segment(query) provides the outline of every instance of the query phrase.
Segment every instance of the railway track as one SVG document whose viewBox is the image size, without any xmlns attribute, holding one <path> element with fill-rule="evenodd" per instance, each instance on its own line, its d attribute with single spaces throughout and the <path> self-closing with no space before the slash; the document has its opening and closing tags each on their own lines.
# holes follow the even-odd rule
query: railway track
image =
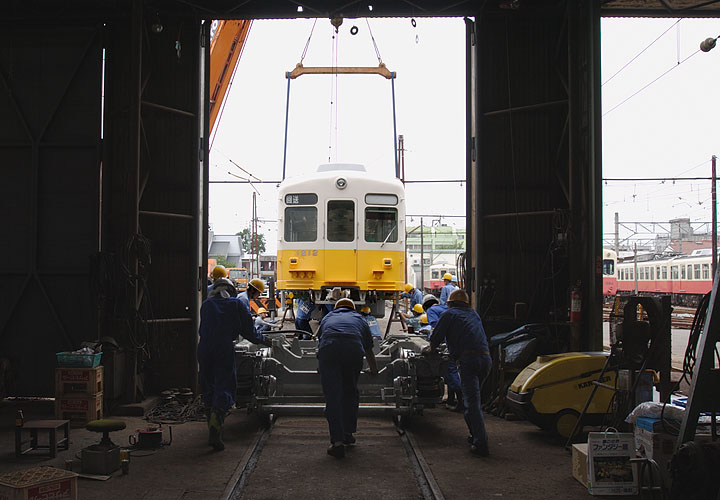
<svg viewBox="0 0 720 500">
<path fill-rule="evenodd" d="M 689 330 L 691 328 L 696 309 L 692 307 L 680 306 L 673 306 L 671 321 L 672 328 Z M 603 307 L 603 322 L 610 322 L 610 315 L 612 308 L 612 304 L 605 304 Z"/>
<path fill-rule="evenodd" d="M 277 449 L 266 445 L 272 442 L 272 436 L 277 424 L 277 418 L 272 418 L 269 426 L 259 429 L 253 441 L 244 455 L 221 497 L 221 500 L 240 500 L 251 493 L 247 491 L 252 476 L 262 458 L 272 462 L 269 454 L 277 453 Z M 430 468 L 423 455 L 416 439 L 412 432 L 389 422 L 381 425 L 381 430 L 386 431 L 393 426 L 405 452 L 409 467 L 415 479 L 419 493 L 424 500 L 444 500 L 445 498 Z M 322 427 L 323 433 L 327 431 L 325 420 L 317 419 L 317 428 Z M 313 449 L 313 453 L 322 453 L 322 449 Z M 318 498 L 322 497 L 322 492 L 318 490 Z M 333 463 L 338 460 L 327 457 Z M 292 462 L 289 456 L 287 461 Z"/>
</svg>

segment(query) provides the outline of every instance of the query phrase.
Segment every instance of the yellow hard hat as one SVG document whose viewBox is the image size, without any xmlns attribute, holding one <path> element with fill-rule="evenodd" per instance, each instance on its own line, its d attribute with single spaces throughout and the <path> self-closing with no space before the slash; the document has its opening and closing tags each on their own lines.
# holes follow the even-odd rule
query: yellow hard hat
<svg viewBox="0 0 720 500">
<path fill-rule="evenodd" d="M 420 320 L 421 324 L 428 324 L 427 313 L 426 315 L 425 313 L 420 316 Z"/>
<path fill-rule="evenodd" d="M 268 310 L 266 308 L 262 307 L 260 307 L 257 312 L 259 314 L 268 313 Z"/>
<path fill-rule="evenodd" d="M 404 288 L 405 292 L 408 293 L 415 287 L 412 284 L 408 283 L 407 283 Z"/>
<path fill-rule="evenodd" d="M 415 304 L 412 309 L 413 311 L 419 314 L 423 313 L 423 308 L 421 304 Z"/>
<path fill-rule="evenodd" d="M 343 307 L 347 307 L 351 309 L 355 310 L 355 306 L 353 301 L 349 298 L 340 298 L 336 303 L 334 309 L 337 309 Z"/>
<path fill-rule="evenodd" d="M 368 314 L 372 311 L 371 310 L 369 306 L 364 306 L 361 308 L 361 312 L 364 313 Z"/>
<path fill-rule="evenodd" d="M 452 279 L 452 275 L 449 273 L 445 273 L 442 279 L 445 280 L 451 281 Z"/>
<path fill-rule="evenodd" d="M 221 265 L 218 265 L 213 268 L 212 273 L 212 278 L 215 279 L 223 278 L 229 276 L 225 267 Z"/>
<path fill-rule="evenodd" d="M 287 296 L 289 299 L 293 299 L 294 297 L 294 296 L 293 292 L 289 292 Z"/>
<path fill-rule="evenodd" d="M 249 286 L 251 286 L 257 290 L 262 294 L 265 290 L 265 285 L 263 281 L 259 279 L 255 278 L 256 279 L 252 279 L 249 283 Z"/>
<path fill-rule="evenodd" d="M 457 289 L 450 293 L 447 302 L 462 302 L 468 304 L 469 300 L 467 293 L 462 289 Z"/>
</svg>

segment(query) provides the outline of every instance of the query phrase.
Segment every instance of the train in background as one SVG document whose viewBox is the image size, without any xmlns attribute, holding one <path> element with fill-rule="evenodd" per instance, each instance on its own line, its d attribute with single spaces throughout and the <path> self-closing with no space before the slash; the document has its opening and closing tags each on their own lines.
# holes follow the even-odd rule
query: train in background
<svg viewBox="0 0 720 500">
<path fill-rule="evenodd" d="M 655 294 L 662 295 L 670 295 L 672 304 L 677 305 L 696 307 L 702 297 L 712 289 L 711 263 L 712 257 L 711 249 L 694 250 L 690 255 L 671 256 L 638 262 L 633 260 L 618 262 L 616 252 L 603 248 L 603 295 L 609 298 L 617 293 L 626 294 L 635 293 L 637 280 L 637 293 L 647 295 Z"/>
<path fill-rule="evenodd" d="M 279 187 L 279 220 L 277 266 L 277 289 L 285 291 L 293 291 L 295 296 L 311 295 L 316 304 L 333 304 L 340 297 L 347 294 L 359 305 L 368 305 L 377 318 L 385 315 L 385 298 L 403 290 L 405 282 L 405 196 L 403 183 L 397 178 L 379 178 L 368 175 L 364 166 L 355 164 L 326 164 L 319 166 L 314 174 L 284 180 Z"/>
<path fill-rule="evenodd" d="M 447 273 L 457 277 L 457 267 L 446 262 L 438 262 L 440 263 L 432 264 L 425 272 L 425 276 L 430 278 L 424 280 L 424 293 L 430 293 L 439 296 L 442 288 L 445 284 L 442 276 Z"/>
</svg>

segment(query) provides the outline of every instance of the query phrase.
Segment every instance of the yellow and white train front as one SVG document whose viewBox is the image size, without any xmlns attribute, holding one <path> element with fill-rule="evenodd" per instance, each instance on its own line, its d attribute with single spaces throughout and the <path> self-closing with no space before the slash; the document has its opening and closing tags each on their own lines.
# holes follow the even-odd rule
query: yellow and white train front
<svg viewBox="0 0 720 500">
<path fill-rule="evenodd" d="M 278 288 L 282 290 L 312 291 L 316 303 L 334 302 L 342 291 L 348 291 L 355 302 L 370 304 L 385 297 L 383 292 L 394 292 L 403 290 L 405 274 L 405 202 L 404 187 L 397 178 L 382 179 L 370 177 L 362 165 L 346 164 L 319 165 L 317 172 L 303 177 L 282 181 L 279 190 L 279 209 L 278 254 L 277 258 Z"/>
</svg>

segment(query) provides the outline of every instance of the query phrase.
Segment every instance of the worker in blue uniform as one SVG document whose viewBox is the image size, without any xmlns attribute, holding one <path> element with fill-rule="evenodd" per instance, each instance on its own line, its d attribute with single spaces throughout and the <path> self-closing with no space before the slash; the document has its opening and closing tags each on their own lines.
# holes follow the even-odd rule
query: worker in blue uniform
<svg viewBox="0 0 720 500">
<path fill-rule="evenodd" d="M 378 373 L 373 350 L 373 342 L 369 326 L 363 317 L 356 312 L 353 301 L 348 298 L 341 298 L 336 302 L 334 310 L 326 315 L 321 322 L 318 332 L 318 345 L 317 354 L 321 383 L 326 403 L 325 412 L 329 427 L 331 445 L 327 450 L 328 454 L 337 458 L 343 458 L 345 453 L 344 445 L 354 444 L 359 406 L 359 393 L 357 385 L 363 362 L 363 354 L 367 360 L 371 375 Z"/>
<path fill-rule="evenodd" d="M 257 332 L 262 333 L 269 331 L 277 327 L 275 320 L 268 319 L 269 312 L 265 307 L 261 307 L 257 310 L 258 314 L 255 320 L 254 324 Z"/>
<path fill-rule="evenodd" d="M 490 373 L 492 362 L 489 354 L 487 338 L 479 315 L 470 307 L 467 293 L 459 288 L 448 297 L 449 310 L 440 319 L 430 338 L 430 345 L 424 349 L 424 353 L 432 353 L 443 341 L 447 344 L 451 357 L 458 364 L 465 404 L 465 420 L 470 432 L 471 452 L 476 455 L 485 456 L 489 455 L 488 439 L 481 407 L 481 390 L 484 382 Z"/>
<path fill-rule="evenodd" d="M 420 334 L 425 336 L 429 339 L 430 336 L 432 332 L 432 327 L 429 325 L 426 312 L 425 314 L 424 312 L 420 317 L 420 322 L 421 326 L 418 332 Z"/>
<path fill-rule="evenodd" d="M 371 336 L 375 339 L 382 340 L 382 334 L 379 325 L 375 316 L 371 314 L 371 310 L 369 306 L 363 306 L 361 309 L 361 314 L 367 323 L 369 327 L 371 332 Z"/>
<path fill-rule="evenodd" d="M 443 376 L 447 386 L 447 398 L 445 402 L 448 409 L 459 412 L 464 410 L 460 376 L 454 360 L 450 359 L 447 364 L 447 371 Z M 448 304 L 439 304 L 437 298 L 431 294 L 427 294 L 423 300 L 423 307 L 426 311 L 428 322 L 431 328 L 434 329 L 441 317 L 448 309 Z"/>
<path fill-rule="evenodd" d="M 254 301 L 255 299 L 259 298 L 261 294 L 265 291 L 265 285 L 263 281 L 257 278 L 256 278 L 249 281 L 247 289 L 239 295 L 238 295 L 237 299 L 243 303 L 247 307 L 248 312 L 252 312 L 250 301 Z"/>
<path fill-rule="evenodd" d="M 295 329 L 301 331 L 307 332 L 312 335 L 314 333 L 310 324 L 310 321 L 315 305 L 311 300 L 307 299 L 298 298 L 298 306 L 295 321 Z M 302 339 L 305 335 L 298 334 L 298 337 Z"/>
<path fill-rule="evenodd" d="M 449 296 L 454 290 L 458 289 L 458 287 L 452 284 L 452 280 L 453 276 L 449 273 L 445 273 L 443 276 L 443 280 L 445 284 L 442 288 L 440 297 L 439 302 L 441 305 L 445 305 L 447 301 Z"/>
<path fill-rule="evenodd" d="M 239 335 L 256 344 L 271 345 L 270 340 L 255 330 L 251 316 L 245 307 L 236 298 L 237 291 L 234 284 L 227 277 L 215 280 L 210 296 L 202 303 L 200 314 L 199 341 L 197 351 L 197 357 L 199 365 L 199 376 L 206 412 L 209 431 L 209 444 L 217 450 L 223 450 L 222 432 L 225 414 L 233 406 L 236 389 L 236 370 L 234 346 L 233 342 Z"/>
<path fill-rule="evenodd" d="M 410 299 L 410 304 L 409 309 L 412 310 L 416 304 L 422 304 L 423 297 L 422 292 L 415 287 L 411 283 L 406 283 L 404 290 L 405 290 L 401 295 L 401 297 Z"/>
</svg>

